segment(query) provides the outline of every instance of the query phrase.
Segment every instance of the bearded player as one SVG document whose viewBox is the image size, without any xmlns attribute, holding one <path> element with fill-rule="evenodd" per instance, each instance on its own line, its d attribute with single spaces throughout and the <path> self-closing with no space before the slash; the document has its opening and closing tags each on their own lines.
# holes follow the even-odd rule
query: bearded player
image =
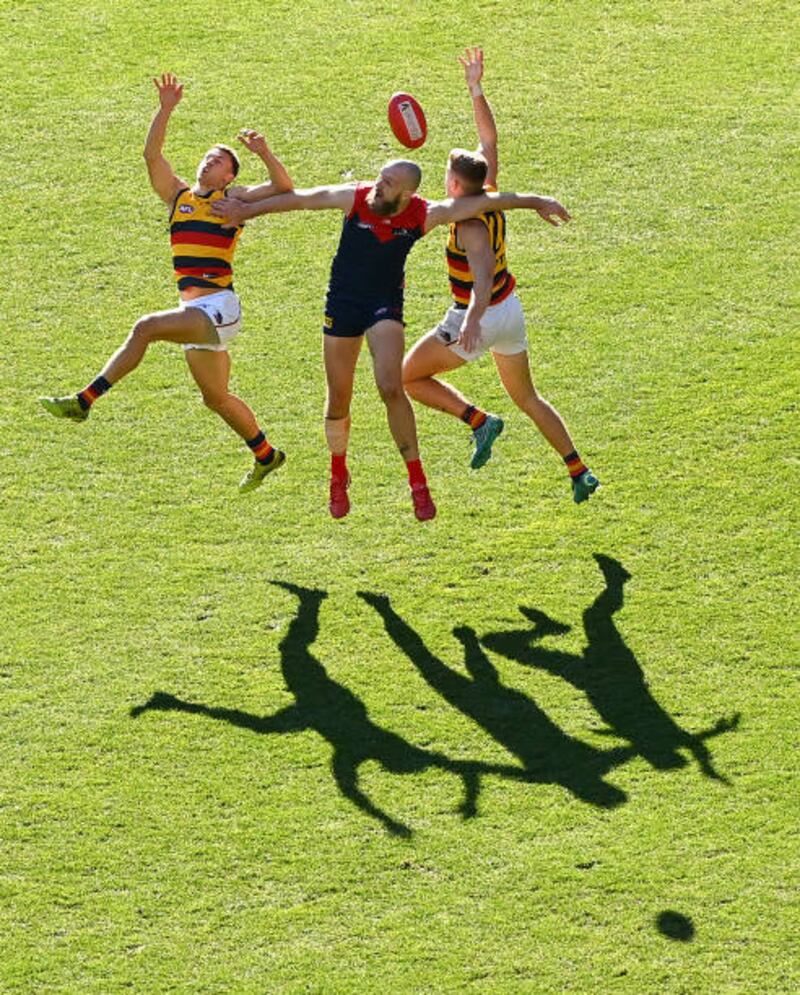
<svg viewBox="0 0 800 995">
<path fill-rule="evenodd" d="M 454 370 L 490 351 L 506 392 L 564 460 L 569 474 L 575 503 L 585 502 L 600 484 L 580 458 L 562 418 L 552 405 L 538 394 L 531 377 L 524 315 L 506 259 L 506 222 L 502 211 L 490 210 L 477 217 L 451 224 L 446 253 L 453 302 L 442 321 L 412 348 L 403 363 L 404 388 L 413 399 L 461 419 L 472 429 L 474 444 L 471 466 L 477 470 L 490 459 L 493 444 L 504 428 L 502 419 L 477 407 L 452 386 L 435 375 Z M 449 156 L 445 179 L 447 195 L 456 201 L 495 187 L 498 167 L 497 132 L 492 111 L 482 91 L 483 53 L 480 48 L 467 49 L 460 58 L 472 101 L 479 142 L 477 153 L 455 148 Z"/>
<path fill-rule="evenodd" d="M 170 209 L 170 231 L 174 269 L 180 300 L 178 308 L 144 316 L 136 322 L 127 338 L 94 380 L 75 396 L 39 398 L 44 408 L 54 416 L 80 421 L 87 419 L 94 403 L 141 362 L 149 345 L 160 340 L 182 345 L 187 363 L 206 405 L 217 414 L 246 442 L 254 456 L 254 465 L 238 485 L 241 492 L 251 491 L 284 462 L 284 454 L 270 445 L 247 404 L 229 391 L 230 358 L 227 345 L 241 329 L 241 305 L 233 287 L 232 261 L 243 226 L 225 224 L 211 212 L 211 206 L 228 192 L 246 200 L 259 200 L 293 189 L 289 174 L 270 149 L 262 135 L 246 129 L 239 136 L 244 145 L 263 160 L 271 180 L 256 187 L 230 187 L 239 170 L 239 160 L 234 150 L 225 145 L 213 145 L 200 162 L 193 187 L 176 175 L 162 151 L 170 116 L 182 97 L 183 87 L 172 73 L 153 80 L 158 91 L 160 107 L 152 121 L 146 141 L 144 155 L 152 188 Z"/>
<path fill-rule="evenodd" d="M 419 521 L 432 519 L 437 512 L 421 465 L 414 413 L 402 385 L 402 365 L 404 350 L 403 292 L 405 259 L 415 243 L 436 226 L 461 221 L 487 209 L 532 208 L 553 225 L 569 220 L 568 212 L 555 200 L 534 195 L 488 194 L 429 203 L 415 193 L 422 177 L 418 165 L 405 159 L 387 162 L 374 182 L 320 187 L 247 203 L 231 198 L 216 202 L 211 210 L 237 224 L 260 214 L 302 210 L 339 210 L 345 214 L 340 242 L 332 264 L 323 329 L 323 350 L 327 384 L 325 431 L 331 462 L 329 510 L 334 518 L 343 518 L 349 511 L 347 453 L 351 419 L 350 412 L 357 359 L 365 337 L 371 353 L 376 386 L 384 404 L 391 434 L 406 465 L 414 512 Z"/>
</svg>

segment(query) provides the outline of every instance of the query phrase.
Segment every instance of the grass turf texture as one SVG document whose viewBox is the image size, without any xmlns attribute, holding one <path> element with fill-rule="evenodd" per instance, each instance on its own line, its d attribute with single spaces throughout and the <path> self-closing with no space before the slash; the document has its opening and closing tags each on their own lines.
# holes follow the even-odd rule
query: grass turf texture
<svg viewBox="0 0 800 995">
<path fill-rule="evenodd" d="M 3 523 L 0 982 L 3 991 L 477 991 L 784 992 L 795 990 L 797 674 L 791 603 L 796 587 L 797 357 L 789 289 L 798 266 L 786 190 L 796 178 L 788 57 L 798 47 L 788 4 L 682 3 L 415 5 L 317 2 L 152 8 L 125 2 L 2 6 L 5 173 L 2 416 Z M 575 507 L 560 463 L 503 395 L 488 361 L 452 378 L 479 403 L 504 415 L 508 427 L 489 466 L 471 475 L 466 428 L 433 412 L 418 412 L 424 458 L 441 514 L 430 526 L 417 525 L 365 359 L 359 371 L 352 442 L 353 514 L 342 524 L 326 516 L 320 348 L 321 298 L 340 222 L 334 213 L 255 221 L 244 234 L 236 268 L 247 328 L 234 347 L 234 388 L 251 402 L 289 463 L 247 500 L 235 492 L 250 455 L 199 403 L 178 349 L 161 346 L 79 426 L 49 421 L 34 396 L 84 386 L 140 314 L 172 305 L 164 211 L 149 190 L 139 149 L 157 100 L 148 76 L 169 68 L 187 82 L 165 149 L 179 172 L 190 177 L 205 147 L 248 125 L 264 128 L 300 186 L 370 176 L 396 148 L 385 120 L 385 99 L 398 88 L 416 94 L 428 117 L 423 194 L 438 196 L 446 151 L 474 136 L 456 52 L 478 41 L 486 46 L 488 92 L 500 124 L 502 188 L 552 192 L 574 212 L 574 225 L 555 233 L 533 216 L 510 215 L 510 260 L 527 310 L 537 383 L 567 418 L 580 449 L 606 485 L 587 506 Z M 417 246 L 409 262 L 409 342 L 436 321 L 447 303 L 441 232 Z M 260 175 L 246 158 L 243 180 Z"/>
</svg>

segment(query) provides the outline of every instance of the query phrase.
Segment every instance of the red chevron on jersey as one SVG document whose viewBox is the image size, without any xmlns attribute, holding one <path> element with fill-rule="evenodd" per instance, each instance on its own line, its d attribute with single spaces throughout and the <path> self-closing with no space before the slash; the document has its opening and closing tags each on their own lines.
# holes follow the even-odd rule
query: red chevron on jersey
<svg viewBox="0 0 800 995">
<path fill-rule="evenodd" d="M 356 188 L 352 210 L 344 219 L 340 242 L 332 267 L 329 291 L 334 294 L 343 294 L 354 300 L 391 299 L 402 290 L 404 282 L 404 266 L 406 258 L 414 243 L 424 235 L 428 204 L 423 198 L 413 194 L 408 205 L 398 214 L 389 217 L 375 214 L 367 205 L 367 198 L 373 188 L 373 184 L 363 183 Z"/>
<path fill-rule="evenodd" d="M 353 220 L 358 228 L 370 230 L 382 244 L 396 238 L 409 237 L 415 240 L 424 232 L 424 226 L 427 213 L 427 202 L 417 195 L 413 195 L 407 207 L 399 214 L 388 217 L 376 214 L 369 207 L 367 199 L 373 188 L 373 184 L 360 184 L 357 188 L 353 206 L 347 218 Z"/>
</svg>

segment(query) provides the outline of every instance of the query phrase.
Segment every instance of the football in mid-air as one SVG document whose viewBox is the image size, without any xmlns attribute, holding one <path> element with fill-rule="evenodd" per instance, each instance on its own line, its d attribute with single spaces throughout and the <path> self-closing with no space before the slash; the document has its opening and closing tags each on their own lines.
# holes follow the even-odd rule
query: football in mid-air
<svg viewBox="0 0 800 995">
<path fill-rule="evenodd" d="M 408 93 L 398 92 L 391 97 L 388 106 L 388 117 L 391 128 L 398 141 L 408 148 L 418 148 L 424 143 L 427 133 L 427 127 L 424 113 L 418 101 Z"/>
</svg>

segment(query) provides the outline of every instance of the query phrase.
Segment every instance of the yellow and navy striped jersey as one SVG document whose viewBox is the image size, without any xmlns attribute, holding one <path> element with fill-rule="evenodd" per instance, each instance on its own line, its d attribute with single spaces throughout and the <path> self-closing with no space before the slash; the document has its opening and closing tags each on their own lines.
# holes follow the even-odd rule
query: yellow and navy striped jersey
<svg viewBox="0 0 800 995">
<path fill-rule="evenodd" d="M 235 251 L 243 226 L 232 226 L 211 213 L 211 203 L 225 196 L 223 191 L 213 191 L 205 195 L 197 194 L 185 187 L 175 198 L 170 217 L 170 235 L 174 270 L 179 290 L 194 287 L 217 289 L 233 289 L 233 277 L 232 264 Z"/>
<path fill-rule="evenodd" d="M 499 303 L 510 295 L 515 288 L 516 280 L 507 268 L 506 255 L 506 222 L 504 213 L 500 211 L 488 211 L 475 218 L 486 226 L 495 258 L 495 264 L 490 305 Z M 453 298 L 457 304 L 468 305 L 474 283 L 474 276 L 470 268 L 466 251 L 458 244 L 458 223 L 452 223 L 450 229 L 446 252 L 449 279 Z M 495 189 L 486 187 L 487 191 Z"/>
</svg>

